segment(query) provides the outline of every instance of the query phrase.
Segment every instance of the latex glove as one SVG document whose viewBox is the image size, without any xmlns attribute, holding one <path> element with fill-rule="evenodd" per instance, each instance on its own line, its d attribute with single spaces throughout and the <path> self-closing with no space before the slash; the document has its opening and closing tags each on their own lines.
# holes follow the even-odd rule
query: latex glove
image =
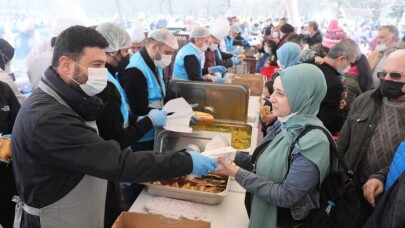
<svg viewBox="0 0 405 228">
<path fill-rule="evenodd" d="M 383 192 L 384 185 L 380 180 L 372 178 L 373 179 L 369 179 L 363 186 L 363 194 L 367 201 L 374 207 L 375 207 L 375 198 Z"/>
<path fill-rule="evenodd" d="M 192 152 L 188 152 L 192 158 L 193 166 L 192 174 L 196 175 L 197 176 L 207 175 L 209 171 L 210 172 L 214 172 L 216 169 L 217 165 L 214 159 L 210 158 L 199 153 L 195 151 L 190 151 Z"/>
<path fill-rule="evenodd" d="M 241 62 L 237 57 L 233 57 L 231 58 L 233 65 L 237 65 L 241 63 Z"/>
<path fill-rule="evenodd" d="M 148 114 L 148 115 L 152 120 L 153 126 L 155 127 L 160 126 L 158 127 L 162 127 L 166 125 L 167 116 L 167 112 L 163 110 L 156 109 L 152 109 Z"/>
<path fill-rule="evenodd" d="M 233 51 L 234 56 L 236 56 L 240 54 L 241 53 L 238 49 L 234 48 L 236 49 Z"/>
<path fill-rule="evenodd" d="M 191 124 L 195 125 L 197 120 L 198 120 L 198 117 L 194 115 L 193 114 L 190 120 Z"/>
<path fill-rule="evenodd" d="M 248 46 L 249 44 L 247 40 L 245 39 L 242 40 L 242 45 L 244 46 Z"/>
<path fill-rule="evenodd" d="M 217 77 L 211 80 L 215 83 L 224 83 L 224 82 L 226 79 L 227 78 L 223 78 Z"/>
<path fill-rule="evenodd" d="M 190 104 L 191 108 L 193 109 L 199 106 L 199 103 L 193 103 L 195 104 Z"/>
<path fill-rule="evenodd" d="M 227 68 L 223 66 L 212 66 L 214 67 L 210 67 L 211 74 L 212 73 L 220 73 L 222 74 L 226 72 L 227 70 Z"/>
</svg>

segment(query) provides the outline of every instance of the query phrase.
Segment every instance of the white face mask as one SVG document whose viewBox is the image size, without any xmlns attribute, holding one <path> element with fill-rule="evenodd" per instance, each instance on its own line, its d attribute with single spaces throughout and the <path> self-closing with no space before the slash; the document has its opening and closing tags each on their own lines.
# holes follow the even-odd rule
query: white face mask
<svg viewBox="0 0 405 228">
<path fill-rule="evenodd" d="M 264 47 L 264 52 L 266 53 L 270 53 L 270 48 L 268 47 Z"/>
<path fill-rule="evenodd" d="M 376 46 L 376 50 L 380 52 L 385 51 L 387 48 L 386 44 L 382 43 L 384 44 L 379 44 Z"/>
<path fill-rule="evenodd" d="M 86 83 L 85 84 L 81 84 L 75 80 L 74 80 L 72 76 L 69 76 L 74 82 L 78 84 L 83 91 L 85 93 L 89 96 L 93 96 L 98 94 L 102 92 L 105 88 L 107 85 L 107 81 L 108 73 L 107 68 L 87 68 L 88 72 L 88 78 Z M 79 65 L 78 63 L 79 67 L 83 67 Z"/>
<path fill-rule="evenodd" d="M 154 63 L 156 67 L 161 68 L 165 68 L 170 65 L 170 64 L 172 60 L 172 55 L 160 55 L 162 56 L 161 60 L 154 60 Z"/>
<path fill-rule="evenodd" d="M 214 43 L 210 45 L 209 48 L 211 51 L 215 51 L 218 47 L 218 46 L 219 45 Z"/>
<path fill-rule="evenodd" d="M 337 68 L 337 71 L 342 75 L 346 74 L 349 70 L 350 70 L 351 66 L 350 64 L 346 64 L 348 65 L 343 69 Z"/>
<path fill-rule="evenodd" d="M 209 46 L 206 44 L 204 44 L 202 48 L 201 46 L 200 50 L 203 52 L 207 51 L 207 50 Z"/>
<path fill-rule="evenodd" d="M 156 60 L 155 58 L 154 63 L 157 68 L 165 69 L 163 68 L 165 68 L 170 65 L 170 64 L 172 60 L 172 55 L 169 55 L 161 54 L 158 48 L 157 52 L 161 55 L 161 59 L 160 60 Z"/>
</svg>

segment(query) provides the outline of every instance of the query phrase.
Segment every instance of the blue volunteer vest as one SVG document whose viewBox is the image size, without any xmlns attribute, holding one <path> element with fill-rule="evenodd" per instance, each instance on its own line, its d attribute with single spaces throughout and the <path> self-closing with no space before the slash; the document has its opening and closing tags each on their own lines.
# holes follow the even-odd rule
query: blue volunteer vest
<svg viewBox="0 0 405 228">
<path fill-rule="evenodd" d="M 148 102 L 150 106 L 159 102 L 163 103 L 163 99 L 166 94 L 165 86 L 163 78 L 163 69 L 157 68 L 158 72 L 159 82 L 157 81 L 154 74 L 145 61 L 139 52 L 135 53 L 130 59 L 130 63 L 127 65 L 126 69 L 132 68 L 136 68 L 140 70 L 144 75 L 146 79 L 148 88 Z M 153 129 L 147 132 L 138 142 L 143 142 L 152 141 L 154 138 L 155 127 Z M 160 107 L 155 108 L 162 108 L 161 104 Z M 162 96 L 161 88 L 163 92 Z"/>
<path fill-rule="evenodd" d="M 121 100 L 120 110 L 123 117 L 124 124 L 123 127 L 125 128 L 128 126 L 129 122 L 129 110 L 128 106 L 127 99 L 125 92 L 118 81 L 114 78 L 110 72 L 108 72 L 108 81 L 114 84 L 120 94 Z"/>
<path fill-rule="evenodd" d="M 176 56 L 174 66 L 173 76 L 177 79 L 190 80 L 186 71 L 184 64 L 184 58 L 189 55 L 195 55 L 200 65 L 201 66 L 201 62 L 201 58 L 196 48 L 191 45 L 193 44 L 189 43 L 179 50 L 179 51 Z M 201 67 L 200 68 L 200 77 L 202 77 L 202 67 Z"/>
<path fill-rule="evenodd" d="M 226 44 L 226 48 L 228 52 L 234 51 L 233 42 L 233 38 L 231 38 L 227 36 L 224 38 Z"/>
</svg>

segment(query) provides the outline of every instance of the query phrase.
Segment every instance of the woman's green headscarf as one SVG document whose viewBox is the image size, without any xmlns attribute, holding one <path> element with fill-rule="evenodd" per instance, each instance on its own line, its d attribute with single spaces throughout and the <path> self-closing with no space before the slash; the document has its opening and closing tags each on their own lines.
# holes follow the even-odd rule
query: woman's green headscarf
<svg viewBox="0 0 405 228">
<path fill-rule="evenodd" d="M 281 131 L 273 140 L 258 159 L 257 166 L 257 175 L 263 176 L 276 183 L 282 183 L 287 173 L 288 165 L 288 156 L 295 140 L 300 133 L 308 126 L 319 126 L 324 127 L 322 123 L 316 116 L 319 110 L 320 105 L 326 94 L 327 88 L 325 79 L 322 71 L 315 66 L 310 64 L 299 64 L 301 65 L 292 66 L 280 72 L 280 78 L 291 109 L 291 113 L 297 113 L 281 124 Z M 320 183 L 323 181 L 329 169 L 329 141 L 322 131 L 318 130 L 312 130 L 300 139 L 296 147 L 300 150 L 301 154 L 316 164 L 320 173 Z M 254 196 L 252 203 L 252 209 L 249 228 L 264 228 L 268 227 L 275 228 L 277 225 L 277 207 L 259 196 Z"/>
</svg>

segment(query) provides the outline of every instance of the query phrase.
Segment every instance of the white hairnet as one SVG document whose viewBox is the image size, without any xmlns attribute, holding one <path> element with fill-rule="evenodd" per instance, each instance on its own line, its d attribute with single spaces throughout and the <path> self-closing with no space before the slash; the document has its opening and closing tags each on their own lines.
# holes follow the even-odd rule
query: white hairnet
<svg viewBox="0 0 405 228">
<path fill-rule="evenodd" d="M 210 31 L 211 35 L 220 40 L 224 39 L 230 30 L 230 27 L 229 22 L 226 17 L 222 16 L 217 18 L 210 28 Z"/>
<path fill-rule="evenodd" d="M 190 38 L 197 38 L 210 36 L 210 33 L 208 29 L 204 27 L 196 27 L 191 33 Z"/>
<path fill-rule="evenodd" d="M 239 26 L 235 25 L 233 25 L 232 27 L 231 25 L 230 31 L 234 33 L 239 33 L 240 31 L 240 30 Z"/>
<path fill-rule="evenodd" d="M 96 31 L 97 31 L 103 35 L 103 36 L 107 41 L 109 45 L 106 49 L 106 52 L 112 52 L 122 50 L 120 49 L 130 48 L 131 44 L 131 40 L 130 36 L 127 31 L 116 24 L 108 22 L 107 23 L 103 23 L 97 26 Z"/>
<path fill-rule="evenodd" d="M 56 25 L 54 29 L 54 36 L 58 36 L 61 32 L 68 28 L 72 26 L 79 25 L 84 25 L 84 24 L 79 18 L 73 17 L 59 17 L 57 20 Z"/>
<path fill-rule="evenodd" d="M 157 29 L 148 33 L 148 38 L 151 38 L 157 41 L 165 44 L 174 49 L 178 49 L 179 48 L 177 40 L 175 36 L 170 32 L 166 29 Z"/>
<path fill-rule="evenodd" d="M 138 42 L 136 43 L 142 42 L 145 38 L 145 34 L 142 23 L 139 21 L 135 21 L 131 30 L 131 34 L 132 42 Z"/>
</svg>

